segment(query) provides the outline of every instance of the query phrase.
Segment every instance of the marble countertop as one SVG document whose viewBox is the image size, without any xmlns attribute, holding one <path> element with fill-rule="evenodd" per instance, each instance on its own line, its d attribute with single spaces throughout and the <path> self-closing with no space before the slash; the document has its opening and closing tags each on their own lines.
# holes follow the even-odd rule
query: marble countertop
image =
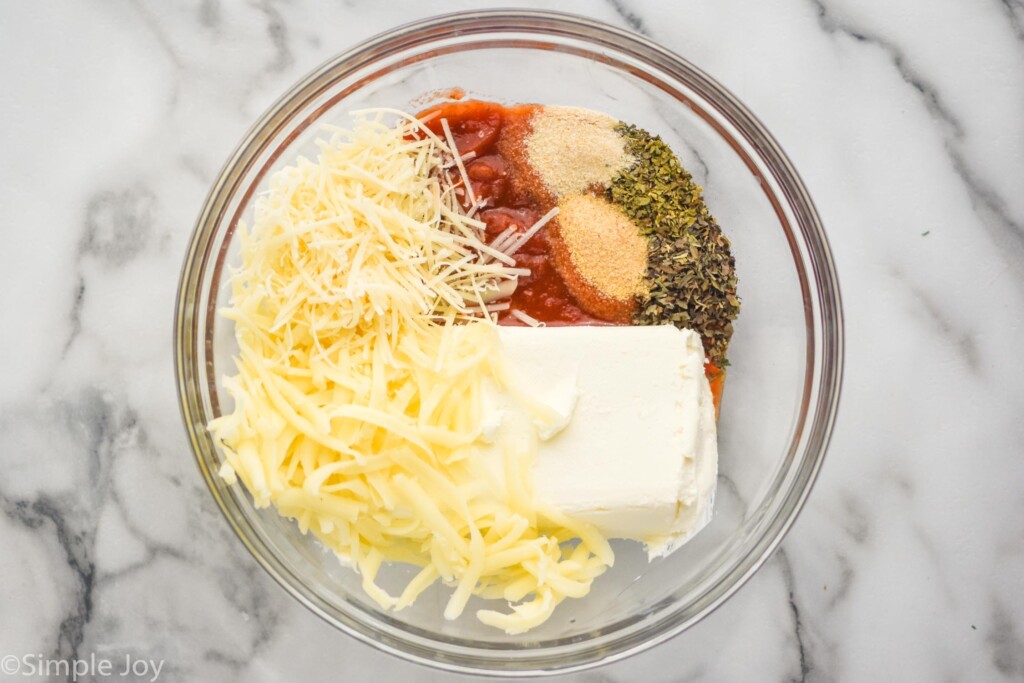
<svg viewBox="0 0 1024 683">
<path fill-rule="evenodd" d="M 758 2 L 571 1 L 558 6 L 647 34 L 699 64 L 739 96 L 773 131 L 805 179 L 827 226 L 843 287 L 848 327 L 845 389 L 832 447 L 812 497 L 780 550 L 736 596 L 688 633 L 635 658 L 571 678 L 584 681 L 1023 680 L 1024 668 L 1024 308 L 1024 5 L 1018 0 L 944 1 L 773 0 Z M 27 680 L 26 662 L 97 656 L 113 659 L 113 678 L 132 659 L 135 680 L 152 680 L 158 661 L 160 681 L 443 680 L 447 675 L 393 659 L 334 631 L 281 591 L 234 540 L 197 472 L 181 426 L 173 383 L 171 324 L 177 274 L 195 218 L 214 174 L 251 122 L 292 82 L 335 52 L 398 23 L 475 3 L 260 1 L 5 3 L 0 12 L 0 189 L 4 242 L 0 255 L 0 364 L 0 657 L 17 656 L 22 670 L 1 680 Z"/>
</svg>

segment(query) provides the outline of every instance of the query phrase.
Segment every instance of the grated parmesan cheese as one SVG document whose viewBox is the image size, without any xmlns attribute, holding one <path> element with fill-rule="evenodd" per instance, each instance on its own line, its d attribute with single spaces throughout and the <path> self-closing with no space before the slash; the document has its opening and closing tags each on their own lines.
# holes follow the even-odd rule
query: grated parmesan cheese
<svg viewBox="0 0 1024 683">
<path fill-rule="evenodd" d="M 492 314 L 509 306 L 492 303 L 494 291 L 508 291 L 522 272 L 508 255 L 481 242 L 480 223 L 465 214 L 443 166 L 447 158 L 459 165 L 471 205 L 477 205 L 445 123 L 446 143 L 409 115 L 393 111 L 362 111 L 351 131 L 331 127 L 315 160 L 303 158 L 274 174 L 256 204 L 252 229 L 239 225 L 243 261 L 231 281 L 231 305 L 222 313 L 235 324 L 239 352 L 236 375 L 224 379 L 235 408 L 209 425 L 226 457 L 219 474 L 229 483 L 243 482 L 258 507 L 273 506 L 361 572 L 364 591 L 385 609 L 402 609 L 438 580 L 454 588 L 443 615 L 458 618 L 472 595 L 509 601 L 512 611 L 480 610 L 480 621 L 515 635 L 538 625 L 567 597 L 581 597 L 614 560 L 609 545 L 594 528 L 533 504 L 530 474 L 535 445 L 519 433 L 502 433 L 506 484 L 496 489 L 481 485 L 470 464 L 481 443 L 484 383 L 501 381 L 501 356 Z M 374 582 L 383 562 L 406 562 L 422 568 L 397 597 L 388 594 Z M 399 115 L 399 126 L 385 124 L 384 115 Z M 581 539 L 573 548 L 563 542 Z"/>
<path fill-rule="evenodd" d="M 525 232 L 520 236 L 516 236 L 501 247 L 502 251 L 511 257 L 542 228 L 559 213 L 560 209 L 558 207 L 554 207 Z"/>
<path fill-rule="evenodd" d="M 546 323 L 542 322 L 531 316 L 524 311 L 517 309 L 510 310 L 510 315 L 511 315 L 527 325 L 531 327 L 546 327 Z"/>
</svg>

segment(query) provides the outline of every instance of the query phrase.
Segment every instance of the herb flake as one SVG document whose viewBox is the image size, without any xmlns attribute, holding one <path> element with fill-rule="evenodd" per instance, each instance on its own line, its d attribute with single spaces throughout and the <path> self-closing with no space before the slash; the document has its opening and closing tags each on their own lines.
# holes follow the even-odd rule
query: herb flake
<svg viewBox="0 0 1024 683">
<path fill-rule="evenodd" d="M 667 324 L 696 330 L 700 335 L 710 361 L 719 367 L 727 366 L 726 351 L 740 307 L 734 261 L 729 242 L 703 202 L 701 190 L 666 143 L 636 126 L 620 123 L 615 130 L 627 141 L 627 152 L 636 159 L 633 165 L 615 177 L 606 191 L 606 197 L 617 205 L 631 218 L 648 241 L 647 294 L 642 297 L 634 321 L 641 325 Z"/>
</svg>

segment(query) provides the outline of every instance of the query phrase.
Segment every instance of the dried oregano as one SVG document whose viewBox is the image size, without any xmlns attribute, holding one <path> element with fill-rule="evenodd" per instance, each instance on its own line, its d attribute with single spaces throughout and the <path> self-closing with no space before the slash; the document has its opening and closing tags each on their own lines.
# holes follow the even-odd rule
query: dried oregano
<svg viewBox="0 0 1024 683">
<path fill-rule="evenodd" d="M 641 300 L 634 322 L 645 325 L 670 323 L 678 327 L 694 329 L 700 334 L 710 360 L 720 367 L 726 365 L 726 350 L 733 331 L 732 322 L 739 313 L 740 302 L 736 295 L 735 261 L 730 251 L 730 243 L 703 202 L 701 186 L 697 186 L 666 143 L 636 126 L 620 123 L 615 130 L 627 140 L 627 151 L 636 159 L 634 164 L 614 178 L 606 193 L 607 198 L 621 207 L 649 240 L 647 275 L 648 293 Z"/>
</svg>

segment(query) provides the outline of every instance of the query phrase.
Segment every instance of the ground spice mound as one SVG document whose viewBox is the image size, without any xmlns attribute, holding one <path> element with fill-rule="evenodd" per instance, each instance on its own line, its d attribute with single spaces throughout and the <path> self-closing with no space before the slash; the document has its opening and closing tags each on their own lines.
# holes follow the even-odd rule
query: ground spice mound
<svg viewBox="0 0 1024 683">
<path fill-rule="evenodd" d="M 589 189 L 604 189 L 618 173 L 632 164 L 633 160 L 627 149 L 626 142 L 615 128 L 620 123 L 608 115 L 580 108 L 556 106 L 544 106 L 531 119 L 532 132 L 526 139 L 528 160 L 552 195 L 562 197 L 581 193 Z"/>
<path fill-rule="evenodd" d="M 646 293 L 644 275 L 647 265 L 647 240 L 640 235 L 637 227 L 616 207 L 600 197 L 587 194 L 572 196 L 562 201 L 552 242 L 552 257 L 559 272 L 570 291 L 585 310 L 592 314 L 613 322 L 629 322 L 636 308 L 636 297 Z"/>
<path fill-rule="evenodd" d="M 532 121 L 537 113 L 542 107 L 533 105 L 525 115 L 521 115 L 519 110 L 527 107 L 517 107 L 515 116 L 507 116 L 497 143 L 497 152 L 508 161 L 512 169 L 509 179 L 514 194 L 522 198 L 530 198 L 536 203 L 541 213 L 545 213 L 557 204 L 557 199 L 548 188 L 537 170 L 530 164 L 527 141 L 532 134 Z"/>
</svg>

